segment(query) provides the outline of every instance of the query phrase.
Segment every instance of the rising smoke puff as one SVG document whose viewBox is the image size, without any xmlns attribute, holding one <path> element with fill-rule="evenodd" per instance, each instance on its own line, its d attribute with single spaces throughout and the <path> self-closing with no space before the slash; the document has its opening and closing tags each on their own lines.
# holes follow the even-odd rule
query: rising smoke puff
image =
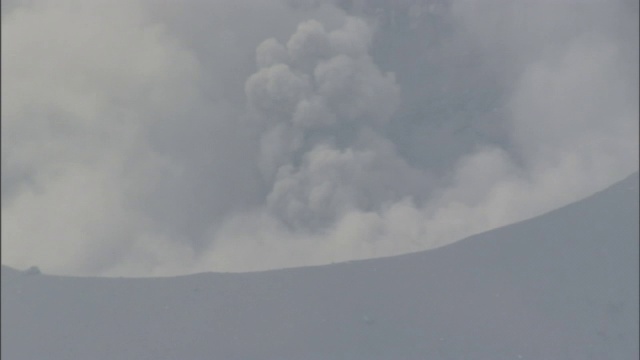
<svg viewBox="0 0 640 360">
<path fill-rule="evenodd" d="M 408 167 L 397 166 L 395 162 L 403 162 L 393 154 L 392 146 L 386 149 L 392 155 L 386 158 L 379 156 L 377 148 L 369 146 L 361 132 L 367 132 L 373 141 L 381 136 L 371 131 L 389 121 L 398 103 L 399 91 L 393 74 L 383 74 L 373 62 L 367 51 L 371 43 L 371 29 L 362 19 L 346 18 L 344 26 L 328 33 L 320 22 L 313 20 L 301 23 L 286 44 L 288 62 L 275 64 L 261 60 L 275 58 L 272 54 L 282 54 L 283 46 L 271 38 L 260 44 L 257 51 L 258 64 L 269 64 L 250 77 L 246 83 L 247 98 L 257 120 L 269 123 L 261 140 L 261 168 L 266 181 L 272 183 L 272 190 L 267 197 L 267 210 L 295 229 L 323 230 L 349 210 L 374 210 L 381 201 L 390 201 L 401 192 L 411 190 L 403 188 L 404 183 L 395 181 L 381 182 L 387 172 L 400 170 L 411 171 Z M 357 148 L 353 148 L 357 138 L 360 143 Z"/>
</svg>

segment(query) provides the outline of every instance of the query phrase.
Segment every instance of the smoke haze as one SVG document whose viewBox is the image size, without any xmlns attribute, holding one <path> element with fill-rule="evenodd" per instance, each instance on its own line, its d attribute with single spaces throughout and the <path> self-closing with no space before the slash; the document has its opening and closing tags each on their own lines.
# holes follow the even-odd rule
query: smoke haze
<svg viewBox="0 0 640 360">
<path fill-rule="evenodd" d="M 49 274 L 155 276 L 207 271 L 250 271 L 391 255 L 441 246 L 479 232 L 529 218 L 589 195 L 638 170 L 638 3 L 631 1 L 513 1 L 509 0 L 295 1 L 226 0 L 209 2 L 13 0 L 2 3 L 2 263 L 19 268 L 36 265 Z"/>
</svg>

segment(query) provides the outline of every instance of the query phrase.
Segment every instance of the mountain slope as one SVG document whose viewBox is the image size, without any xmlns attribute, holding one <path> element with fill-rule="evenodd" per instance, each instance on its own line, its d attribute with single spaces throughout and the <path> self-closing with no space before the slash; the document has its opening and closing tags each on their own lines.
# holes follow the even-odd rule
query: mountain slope
<svg viewBox="0 0 640 360">
<path fill-rule="evenodd" d="M 78 278 L 31 275 L 2 267 L 2 359 L 351 359 L 564 359 L 638 359 L 638 173 L 584 200 L 530 220 L 481 234 L 439 249 L 407 255 L 324 266 L 241 274 L 201 274 L 175 278 L 133 279 Z"/>
</svg>

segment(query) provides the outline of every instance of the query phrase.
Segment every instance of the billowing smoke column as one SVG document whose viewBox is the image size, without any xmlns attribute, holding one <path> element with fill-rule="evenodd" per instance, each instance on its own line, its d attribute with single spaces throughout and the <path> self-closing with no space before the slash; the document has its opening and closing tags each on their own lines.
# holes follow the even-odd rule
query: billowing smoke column
<svg viewBox="0 0 640 360">
<path fill-rule="evenodd" d="M 575 3 L 570 2 L 454 1 L 235 1 L 180 3 L 141 0 L 132 2 L 3 2 L 2 23 L 2 263 L 22 268 L 35 265 L 52 274 L 150 276 L 207 271 L 246 271 L 316 264 L 397 254 L 445 245 L 469 235 L 533 216 L 584 197 L 638 169 L 638 62 L 637 5 L 622 1 Z"/>
<path fill-rule="evenodd" d="M 270 189 L 266 199 L 266 209 L 294 229 L 323 230 L 351 211 L 377 211 L 381 205 L 424 190 L 424 180 L 419 172 L 413 169 L 397 156 L 391 143 L 380 135 L 380 129 L 389 122 L 399 100 L 399 90 L 392 73 L 383 74 L 373 63 L 368 51 L 372 36 L 370 27 L 361 19 L 347 18 L 344 26 L 328 33 L 320 22 L 313 20 L 302 23 L 284 47 L 271 37 L 258 47 L 257 57 L 260 70 L 251 76 L 246 83 L 247 97 L 258 126 L 265 127 L 260 142 L 259 163 L 263 178 Z"/>
</svg>

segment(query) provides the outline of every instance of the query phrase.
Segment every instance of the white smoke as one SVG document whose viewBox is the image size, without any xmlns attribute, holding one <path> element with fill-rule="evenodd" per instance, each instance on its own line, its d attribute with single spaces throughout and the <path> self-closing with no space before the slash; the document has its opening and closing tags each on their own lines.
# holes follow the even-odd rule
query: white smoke
<svg viewBox="0 0 640 360">
<path fill-rule="evenodd" d="M 85 275 L 164 275 L 202 271 L 244 271 L 317 264 L 396 254 L 441 246 L 481 231 L 531 217 L 588 195 L 638 169 L 637 7 L 621 1 L 578 3 L 489 1 L 408 1 L 393 3 L 327 1 L 268 2 L 245 0 L 181 5 L 175 2 L 145 1 L 120 2 L 28 1 L 2 5 L 2 225 L 3 263 L 21 268 L 37 265 L 46 272 Z"/>
</svg>

